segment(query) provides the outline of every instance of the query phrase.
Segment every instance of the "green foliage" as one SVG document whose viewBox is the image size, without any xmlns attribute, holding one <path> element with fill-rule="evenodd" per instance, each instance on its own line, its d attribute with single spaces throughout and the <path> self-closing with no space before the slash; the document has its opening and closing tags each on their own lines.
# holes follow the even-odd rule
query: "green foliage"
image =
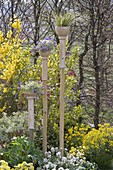
<svg viewBox="0 0 113 170">
<path fill-rule="evenodd" d="M 22 137 L 17 137 L 13 138 L 13 140 L 2 149 L 1 148 L 1 152 L 0 159 L 2 159 L 8 162 L 11 167 L 13 167 L 17 165 L 19 163 L 23 163 L 21 162 L 26 161 L 28 163 L 32 162 L 35 165 L 33 166 L 40 165 L 41 163 L 42 154 L 41 152 L 38 148 L 36 149 L 33 143 L 29 140 L 28 139 L 27 137 L 21 136 Z"/>
<path fill-rule="evenodd" d="M 70 26 L 70 25 L 72 22 L 74 18 L 74 17 L 75 16 L 70 13 L 66 13 L 63 15 L 59 14 L 56 18 L 55 21 L 56 19 L 56 26 L 61 26 L 59 27 L 63 26 L 62 27 Z"/>
<path fill-rule="evenodd" d="M 93 129 L 84 137 L 83 144 L 84 154 L 85 152 L 86 157 L 92 161 L 96 162 L 101 170 L 112 170 L 113 168 L 113 127 L 109 127 L 111 126 L 108 124 L 103 124 L 105 125 L 100 125 L 99 130 Z"/>
<path fill-rule="evenodd" d="M 14 136 L 17 136 L 27 134 L 28 124 L 28 112 L 21 112 L 17 111 L 19 112 L 13 112 L 11 116 L 7 116 L 7 113 L 3 112 L 5 113 L 2 113 L 2 117 L 0 119 L 0 144 L 2 148 L 5 143 L 9 143 Z"/>
<path fill-rule="evenodd" d="M 32 163 L 28 163 L 24 162 L 21 164 L 19 164 L 13 168 L 9 167 L 7 162 L 3 160 L 0 160 L 0 169 L 3 170 L 34 170 L 34 167 Z"/>
</svg>

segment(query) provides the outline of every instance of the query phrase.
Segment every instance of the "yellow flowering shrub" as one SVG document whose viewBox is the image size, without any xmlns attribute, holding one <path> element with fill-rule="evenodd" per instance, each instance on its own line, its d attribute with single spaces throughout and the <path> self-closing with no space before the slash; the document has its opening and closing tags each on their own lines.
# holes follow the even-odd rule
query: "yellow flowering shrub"
<svg viewBox="0 0 113 170">
<path fill-rule="evenodd" d="M 0 30 L 0 112 L 6 111 L 7 112 L 12 112 L 17 110 L 17 100 L 16 96 L 18 96 L 18 92 L 19 82 L 23 82 L 28 81 L 31 75 L 30 74 L 31 69 L 30 64 L 30 52 L 29 48 L 25 47 L 23 48 L 22 46 L 23 40 L 20 39 L 21 23 L 19 19 L 15 18 L 14 22 L 9 24 L 13 27 L 14 31 L 13 33 L 12 30 L 12 29 L 7 32 L 7 34 L 6 38 Z M 12 103 L 13 101 L 13 106 L 14 108 L 12 110 Z"/>
<path fill-rule="evenodd" d="M 113 164 L 113 126 L 110 126 L 109 124 L 105 124 L 103 125 L 99 125 L 99 129 L 93 129 L 86 135 L 85 136 L 83 140 L 83 146 L 84 152 L 87 158 L 95 162 L 99 165 L 100 169 L 108 170 L 113 169 L 112 162 Z"/>
<path fill-rule="evenodd" d="M 24 162 L 21 164 L 19 164 L 13 168 L 11 168 L 9 167 L 7 162 L 3 160 L 0 160 L 0 170 L 34 170 L 34 167 L 32 163 L 28 163 Z"/>
<path fill-rule="evenodd" d="M 84 125 L 86 124 L 80 124 L 82 125 L 75 124 L 77 125 L 68 129 L 68 132 L 65 136 L 66 143 L 69 148 L 73 148 L 74 147 L 75 148 L 81 146 L 83 141 L 84 136 L 89 132 L 90 128 L 91 127 Z"/>
</svg>

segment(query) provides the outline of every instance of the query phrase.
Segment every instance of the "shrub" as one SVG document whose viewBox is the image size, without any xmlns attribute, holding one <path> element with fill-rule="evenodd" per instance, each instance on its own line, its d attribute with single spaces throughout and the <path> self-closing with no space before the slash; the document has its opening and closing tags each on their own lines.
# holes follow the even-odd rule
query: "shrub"
<svg viewBox="0 0 113 170">
<path fill-rule="evenodd" d="M 2 117 L 0 119 L 0 143 L 1 147 L 3 147 L 5 143 L 9 143 L 14 136 L 17 136 L 27 134 L 28 124 L 28 112 L 21 112 L 17 111 L 19 112 L 13 112 L 11 116 L 7 116 L 7 113 L 3 112 L 5 113 L 2 113 Z"/>
<path fill-rule="evenodd" d="M 113 169 L 113 164 L 112 166 L 113 158 L 113 127 L 109 127 L 111 126 L 108 124 L 103 124 L 105 125 L 100 125 L 99 130 L 93 129 L 85 136 L 83 142 L 83 146 L 84 152 L 87 158 L 97 163 L 100 169 L 108 170 Z"/>
<path fill-rule="evenodd" d="M 14 32 L 10 31 L 13 29 L 11 28 L 7 33 L 7 34 L 6 38 L 0 30 L 0 101 L 0 112 L 6 112 L 9 114 L 15 111 L 17 111 L 18 107 L 18 97 L 19 93 L 18 92 L 19 84 L 22 80 L 23 82 L 28 81 L 30 75 L 26 74 L 26 72 L 28 69 L 30 65 L 30 51 L 28 47 L 22 47 L 22 45 L 23 41 L 20 38 L 19 34 L 21 30 L 21 22 L 17 19 L 15 17 L 14 23 L 10 23 L 11 27 L 15 28 L 14 29 Z"/>
<path fill-rule="evenodd" d="M 0 160 L 0 169 L 5 170 L 34 170 L 33 164 L 32 163 L 28 163 L 24 162 L 21 164 L 19 164 L 13 168 L 11 168 L 9 167 L 7 162 L 3 160 Z"/>
<path fill-rule="evenodd" d="M 30 140 L 29 141 L 27 137 L 21 136 L 22 137 L 17 137 L 13 138 L 13 139 L 10 144 L 6 145 L 5 148 L 1 149 L 1 152 L 0 159 L 2 159 L 8 162 L 8 164 L 12 167 L 16 166 L 18 164 L 24 162 L 22 161 L 26 161 L 28 163 L 32 162 L 35 165 L 33 166 L 40 165 L 41 163 L 42 153 L 37 147 L 36 149 L 34 145 Z"/>
<path fill-rule="evenodd" d="M 77 124 L 75 124 L 77 125 L 68 129 L 68 133 L 65 135 L 66 145 L 69 149 L 73 146 L 76 147 L 78 147 L 82 145 L 84 136 L 87 134 L 90 129 L 90 127 L 85 125 L 86 124 L 79 124 L 81 125 Z"/>
</svg>

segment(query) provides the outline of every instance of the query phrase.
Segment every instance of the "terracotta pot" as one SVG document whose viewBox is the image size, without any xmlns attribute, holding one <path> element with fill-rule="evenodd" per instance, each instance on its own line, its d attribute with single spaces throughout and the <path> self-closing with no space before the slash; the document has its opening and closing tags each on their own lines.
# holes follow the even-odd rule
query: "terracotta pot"
<svg viewBox="0 0 113 170">
<path fill-rule="evenodd" d="M 56 32 L 59 37 L 65 37 L 69 34 L 70 28 L 71 27 L 62 27 L 56 26 L 55 29 Z"/>
<path fill-rule="evenodd" d="M 41 51 L 39 52 L 42 57 L 49 57 L 49 56 L 51 52 L 52 51 L 43 52 Z"/>
</svg>

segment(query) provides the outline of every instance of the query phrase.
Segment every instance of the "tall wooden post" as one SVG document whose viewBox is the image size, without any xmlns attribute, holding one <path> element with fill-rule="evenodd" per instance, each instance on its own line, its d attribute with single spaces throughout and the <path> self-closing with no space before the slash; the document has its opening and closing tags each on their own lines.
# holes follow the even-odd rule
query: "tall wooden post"
<svg viewBox="0 0 113 170">
<path fill-rule="evenodd" d="M 66 37 L 62 37 L 58 38 L 60 39 L 60 150 L 63 157 L 64 149 L 64 81 L 65 77 L 64 73 L 65 63 L 65 41 Z"/>
<path fill-rule="evenodd" d="M 46 52 L 44 53 L 40 52 L 40 54 L 42 57 L 42 74 L 43 88 L 43 151 L 44 157 L 47 150 L 47 81 L 48 77 L 47 79 L 48 73 L 48 68 L 47 63 L 48 57 L 50 54 L 50 52 Z"/>
<path fill-rule="evenodd" d="M 36 97 L 32 96 L 29 96 L 27 97 L 28 101 L 28 114 L 29 112 L 28 121 L 29 135 L 31 141 L 33 141 L 33 137 L 34 125 L 34 98 Z"/>
<path fill-rule="evenodd" d="M 63 157 L 64 151 L 64 84 L 65 76 L 64 72 L 65 66 L 65 59 L 66 55 L 65 57 L 66 45 L 66 38 L 69 32 L 69 27 L 56 27 L 56 33 L 58 34 L 60 41 L 60 150 Z"/>
</svg>

